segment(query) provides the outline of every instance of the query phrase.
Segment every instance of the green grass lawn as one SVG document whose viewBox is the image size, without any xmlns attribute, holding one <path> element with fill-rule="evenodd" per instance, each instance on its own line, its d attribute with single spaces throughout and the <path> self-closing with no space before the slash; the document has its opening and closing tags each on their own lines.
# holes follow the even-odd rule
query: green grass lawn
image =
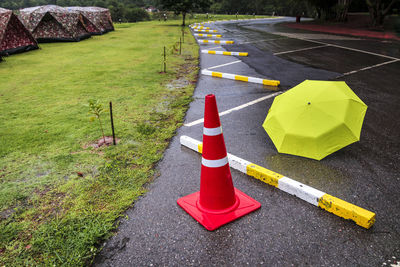
<svg viewBox="0 0 400 267">
<path fill-rule="evenodd" d="M 41 50 L 10 56 L 0 64 L 0 266 L 37 265 L 88 265 L 98 250 L 99 241 L 108 238 L 117 225 L 116 221 L 135 200 L 146 191 L 145 186 L 155 175 L 154 166 L 160 159 L 176 129 L 180 126 L 192 95 L 198 72 L 198 48 L 187 28 L 182 56 L 173 47 L 181 35 L 180 20 L 164 22 L 147 22 L 132 24 L 116 24 L 116 31 L 76 43 L 58 43 L 40 44 Z M 98 122 L 90 122 L 87 104 L 89 99 L 96 99 L 106 107 L 112 100 L 116 135 L 120 140 L 117 146 L 94 148 L 89 145 L 102 137 Z M 167 45 L 167 74 L 161 73 L 163 45 Z M 111 135 L 109 114 L 104 113 L 102 118 L 106 134 Z"/>
</svg>

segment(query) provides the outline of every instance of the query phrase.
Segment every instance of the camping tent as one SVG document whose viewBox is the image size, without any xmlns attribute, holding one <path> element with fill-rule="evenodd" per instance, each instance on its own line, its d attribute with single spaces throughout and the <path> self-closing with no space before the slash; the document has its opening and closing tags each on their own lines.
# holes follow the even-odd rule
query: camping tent
<svg viewBox="0 0 400 267">
<path fill-rule="evenodd" d="M 37 49 L 38 47 L 37 43 L 28 30 L 24 26 L 18 18 L 11 10 L 0 8 L 0 56 L 5 55 Z"/>
<path fill-rule="evenodd" d="M 105 32 L 114 31 L 114 28 L 111 16 L 109 9 L 97 7 L 87 7 L 88 10 L 97 14 L 100 16 L 100 20 Z"/>
<path fill-rule="evenodd" d="M 35 38 L 40 42 L 63 41 L 78 41 L 90 37 L 90 33 L 86 30 L 82 16 L 79 12 L 73 11 L 69 11 L 65 8 L 53 5 L 48 5 L 46 6 L 41 6 L 22 9 L 20 11 L 20 17 L 22 21 Z"/>
<path fill-rule="evenodd" d="M 110 13 L 108 9 L 97 7 L 67 7 L 67 10 L 75 11 L 80 12 L 83 16 L 86 28 L 90 33 L 95 34 L 100 34 L 105 33 L 114 29 Z"/>
<path fill-rule="evenodd" d="M 81 7 L 67 7 L 68 12 L 69 11 L 73 11 L 78 12 L 81 14 L 82 14 L 84 25 L 86 29 L 89 33 L 97 35 L 98 34 L 102 34 L 102 33 L 99 23 L 98 24 L 99 20 L 96 16 L 92 16 L 92 13 L 87 12 Z"/>
</svg>

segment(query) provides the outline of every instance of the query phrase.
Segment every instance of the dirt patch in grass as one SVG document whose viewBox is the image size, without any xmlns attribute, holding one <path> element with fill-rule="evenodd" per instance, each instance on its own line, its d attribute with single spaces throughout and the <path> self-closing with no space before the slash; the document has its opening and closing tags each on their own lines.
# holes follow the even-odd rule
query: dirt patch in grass
<svg viewBox="0 0 400 267">
<path fill-rule="evenodd" d="M 14 214 L 15 211 L 13 207 L 11 208 L 9 208 L 4 210 L 0 212 L 0 221 L 5 220 L 10 217 L 10 216 Z"/>
<path fill-rule="evenodd" d="M 101 138 L 94 142 L 84 146 L 82 147 L 86 149 L 87 147 L 99 148 L 103 146 L 107 146 L 114 145 L 113 141 L 113 137 L 111 136 L 105 136 L 105 138 Z M 115 138 L 115 143 L 118 144 L 120 140 L 119 138 Z"/>
</svg>

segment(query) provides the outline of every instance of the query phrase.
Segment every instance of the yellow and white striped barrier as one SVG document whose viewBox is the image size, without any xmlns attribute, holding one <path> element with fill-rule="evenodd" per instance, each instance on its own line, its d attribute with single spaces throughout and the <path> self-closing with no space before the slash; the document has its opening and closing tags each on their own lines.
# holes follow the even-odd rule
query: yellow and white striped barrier
<svg viewBox="0 0 400 267">
<path fill-rule="evenodd" d="M 274 186 L 283 191 L 334 214 L 345 219 L 350 219 L 360 226 L 369 229 L 375 222 L 376 215 L 372 212 L 345 201 L 330 195 L 317 189 L 311 187 L 257 165 L 228 153 L 228 159 L 230 167 L 270 185 Z M 202 153 L 202 144 L 201 142 L 187 136 L 181 136 L 180 139 L 181 144 L 197 152 Z"/>
<path fill-rule="evenodd" d="M 201 50 L 201 53 L 210 54 L 224 55 L 235 56 L 248 56 L 248 52 L 238 52 L 222 51 L 206 50 Z"/>
<path fill-rule="evenodd" d="M 242 81 L 247 82 L 256 83 L 271 86 L 279 86 L 280 82 L 280 81 L 275 80 L 271 80 L 258 78 L 245 76 L 232 74 L 228 73 L 215 72 L 205 69 L 200 72 L 204 75 L 206 75 L 216 77 Z"/>
<path fill-rule="evenodd" d="M 192 31 L 197 32 L 205 32 L 210 33 L 208 32 L 215 33 L 219 31 L 215 30 L 201 30 L 195 29 Z"/>
<path fill-rule="evenodd" d="M 206 34 L 194 34 L 194 36 L 201 37 L 212 37 L 210 38 L 214 37 L 216 38 L 220 38 L 223 36 L 221 35 Z"/>
<path fill-rule="evenodd" d="M 198 26 L 194 26 L 193 29 L 205 30 L 209 30 L 210 28 L 211 27 Z"/>
<path fill-rule="evenodd" d="M 209 40 L 201 39 L 203 40 L 198 40 L 199 43 L 204 43 L 219 44 L 233 44 L 234 42 L 235 41 L 221 40 Z"/>
</svg>

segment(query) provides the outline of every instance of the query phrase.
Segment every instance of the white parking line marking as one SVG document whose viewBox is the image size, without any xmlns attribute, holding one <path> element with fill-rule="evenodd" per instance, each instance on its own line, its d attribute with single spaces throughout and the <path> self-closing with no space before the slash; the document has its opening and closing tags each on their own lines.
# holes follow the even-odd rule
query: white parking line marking
<svg viewBox="0 0 400 267">
<path fill-rule="evenodd" d="M 290 38 L 295 39 L 306 41 L 329 46 L 343 49 L 368 54 L 380 57 L 388 58 L 394 60 L 400 60 L 400 58 L 398 58 L 381 54 L 371 52 L 353 48 L 338 45 L 322 42 L 313 40 L 302 38 L 295 37 L 292 35 L 287 35 L 280 33 L 282 34 L 277 33 L 278 35 L 285 36 Z"/>
<path fill-rule="evenodd" d="M 219 46 L 216 46 L 218 47 L 214 47 L 208 48 L 208 50 L 219 49 L 223 47 Z"/>
<path fill-rule="evenodd" d="M 354 74 L 361 71 L 367 70 L 378 67 L 388 64 L 389 64 L 400 61 L 400 59 L 396 59 L 396 60 L 389 61 L 374 65 L 367 67 L 365 67 L 361 69 L 348 72 L 341 75 L 336 78 L 338 78 L 349 75 Z"/>
<path fill-rule="evenodd" d="M 281 38 L 267 39 L 266 39 L 255 41 L 251 41 L 240 43 L 238 44 L 249 44 L 261 42 L 271 41 L 283 39 L 289 38 L 285 36 Z"/>
<path fill-rule="evenodd" d="M 292 53 L 302 51 L 314 49 L 330 46 L 329 44 L 325 45 L 317 46 L 306 48 L 293 50 L 281 52 L 274 53 L 274 55 L 278 55 Z"/>
<path fill-rule="evenodd" d="M 235 61 L 228 63 L 215 66 L 207 68 L 208 69 L 214 69 L 220 67 L 226 66 L 234 64 L 241 62 L 243 61 L 239 60 L 236 60 L 238 61 Z"/>
<path fill-rule="evenodd" d="M 219 115 L 220 117 L 228 114 L 234 111 L 237 111 L 242 109 L 260 102 L 265 100 L 276 96 L 284 92 L 277 92 L 272 94 L 271 94 L 257 99 L 239 106 L 233 108 L 219 113 Z M 183 126 L 190 127 L 204 122 L 204 118 L 191 122 L 186 124 Z"/>
<path fill-rule="evenodd" d="M 304 40 L 311 42 L 323 44 L 333 46 L 331 47 L 335 47 L 357 52 L 364 53 L 377 56 L 391 59 L 396 60 L 400 60 L 399 58 L 397 58 L 381 54 L 379 54 L 371 52 L 358 49 L 348 47 L 332 44 L 317 41 L 305 39 Z"/>
</svg>

